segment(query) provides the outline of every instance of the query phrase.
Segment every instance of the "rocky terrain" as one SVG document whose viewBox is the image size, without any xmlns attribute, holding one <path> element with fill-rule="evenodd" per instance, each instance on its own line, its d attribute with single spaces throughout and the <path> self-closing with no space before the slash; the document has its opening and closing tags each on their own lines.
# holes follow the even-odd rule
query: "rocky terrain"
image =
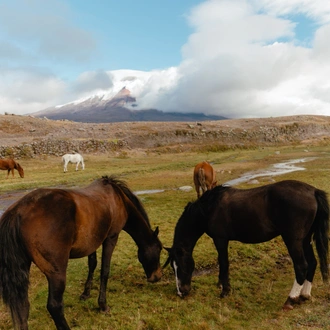
<svg viewBox="0 0 330 330">
<path fill-rule="evenodd" d="M 146 122 L 84 123 L 65 120 L 50 120 L 46 118 L 38 118 L 30 116 L 6 115 L 0 115 L 0 157 L 13 157 L 17 158 L 34 157 L 45 154 L 57 156 L 67 152 L 79 151 L 85 153 L 123 152 L 136 152 L 140 151 L 157 152 L 176 152 L 194 150 L 224 150 L 228 148 L 249 148 L 261 146 L 300 144 L 311 144 L 328 143 L 330 134 L 330 117 L 324 116 L 311 116 L 303 115 L 283 117 L 243 119 L 193 122 Z"/>
</svg>

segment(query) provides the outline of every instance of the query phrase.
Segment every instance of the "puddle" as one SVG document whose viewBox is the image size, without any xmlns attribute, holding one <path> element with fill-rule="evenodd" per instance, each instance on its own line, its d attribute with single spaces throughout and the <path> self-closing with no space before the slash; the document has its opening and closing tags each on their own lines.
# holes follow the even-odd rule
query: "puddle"
<svg viewBox="0 0 330 330">
<path fill-rule="evenodd" d="M 155 189 L 151 190 L 143 190 L 134 192 L 134 194 L 139 195 L 147 194 L 151 194 L 160 193 L 166 191 L 163 189 Z"/>
<path fill-rule="evenodd" d="M 295 164 L 305 163 L 305 162 L 314 160 L 316 158 L 314 157 L 309 157 L 307 158 L 297 159 L 288 161 L 286 162 L 274 164 L 269 168 L 265 170 L 259 171 L 248 172 L 246 173 L 242 176 L 236 179 L 230 180 L 223 184 L 226 185 L 231 185 L 231 186 L 250 181 L 251 180 L 259 177 L 268 176 L 273 176 L 285 174 L 292 172 L 297 171 L 305 170 L 305 168 L 300 166 L 296 166 Z"/>
</svg>

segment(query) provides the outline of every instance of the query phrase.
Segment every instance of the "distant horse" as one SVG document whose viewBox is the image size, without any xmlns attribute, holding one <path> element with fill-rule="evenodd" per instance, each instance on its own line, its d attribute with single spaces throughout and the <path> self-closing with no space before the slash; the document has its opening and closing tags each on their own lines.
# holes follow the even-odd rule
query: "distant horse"
<svg viewBox="0 0 330 330">
<path fill-rule="evenodd" d="M 217 183 L 216 178 L 216 173 L 213 168 L 211 164 L 205 161 L 202 162 L 197 164 L 194 169 L 193 177 L 196 193 L 197 191 L 197 197 L 199 198 L 201 194 L 200 195 L 200 190 L 202 190 L 202 194 L 206 191 L 212 189 L 216 186 Z"/>
<path fill-rule="evenodd" d="M 32 261 L 44 273 L 48 281 L 48 297 L 47 308 L 55 324 L 57 329 L 70 329 L 64 315 L 63 298 L 66 282 L 66 272 L 69 259 L 89 256 L 89 274 L 82 297 L 86 299 L 89 295 L 92 277 L 96 264 L 96 251 L 102 243 L 102 260 L 100 282 L 100 289 L 98 301 L 100 309 L 105 312 L 109 310 L 106 300 L 106 288 L 109 275 L 111 258 L 121 230 L 125 230 L 133 239 L 138 247 L 138 258 L 142 265 L 149 282 L 157 282 L 161 277 L 160 256 L 162 245 L 158 238 L 158 227 L 153 232 L 146 213 L 140 201 L 127 186 L 124 182 L 112 177 L 102 177 L 83 189 L 37 189 L 29 193 L 7 209 L 0 220 L 0 294 L 5 304 L 9 306 L 15 328 L 22 329 L 28 329 L 29 302 L 28 297 L 29 273 Z"/>
<path fill-rule="evenodd" d="M 68 163 L 76 163 L 76 171 L 78 171 L 79 164 L 81 163 L 81 167 L 83 171 L 85 167 L 85 166 L 83 157 L 78 153 L 74 153 L 76 154 L 66 154 L 62 156 L 62 161 L 64 164 L 64 172 L 67 172 L 67 167 Z"/>
<path fill-rule="evenodd" d="M 19 163 L 12 159 L 0 159 L 0 170 L 7 170 L 7 179 L 8 179 L 10 171 L 12 172 L 12 177 L 14 177 L 14 170 L 15 168 L 18 172 L 21 178 L 24 178 L 24 171 L 22 167 L 21 167 Z"/>
<path fill-rule="evenodd" d="M 170 262 L 175 272 L 177 291 L 178 295 L 182 297 L 188 294 L 191 288 L 191 281 L 194 265 L 192 253 L 198 239 L 205 233 L 212 238 L 217 250 L 220 270 L 219 275 L 219 283 L 222 287 L 221 297 L 227 296 L 230 292 L 228 249 L 228 243 L 232 240 L 248 243 L 259 243 L 268 241 L 280 235 L 286 245 L 293 262 L 295 274 L 295 280 L 291 291 L 283 307 L 285 309 L 292 309 L 294 304 L 310 298 L 312 284 L 317 264 L 311 241 L 315 240 L 317 253 L 319 257 L 321 272 L 324 281 L 328 280 L 328 253 L 329 207 L 327 197 L 325 192 L 307 184 L 299 181 L 289 180 L 250 189 L 242 190 L 227 186 L 218 186 L 204 194 L 193 203 L 188 203 L 176 226 L 172 248 L 167 249 L 169 253 L 169 257 L 164 267 Z"/>
</svg>

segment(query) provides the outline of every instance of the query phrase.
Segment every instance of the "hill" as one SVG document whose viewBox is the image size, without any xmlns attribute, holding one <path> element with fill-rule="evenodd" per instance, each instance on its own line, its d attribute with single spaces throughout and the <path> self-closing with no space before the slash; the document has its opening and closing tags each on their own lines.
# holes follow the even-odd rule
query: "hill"
<svg viewBox="0 0 330 330">
<path fill-rule="evenodd" d="M 76 150 L 86 153 L 105 152 L 123 150 L 127 152 L 138 151 L 177 152 L 191 150 L 224 150 L 228 148 L 247 148 L 271 145 L 307 144 L 328 143 L 330 134 L 330 116 L 309 116 L 305 115 L 282 117 L 224 120 L 196 122 L 141 122 L 95 123 L 83 123 L 64 120 L 51 120 L 44 118 L 38 118 L 30 116 L 0 115 L 0 157 L 6 157 L 10 156 L 17 157 L 33 157 L 39 154 L 57 155 Z"/>
<path fill-rule="evenodd" d="M 225 117 L 213 115 L 206 115 L 202 113 L 166 112 L 155 109 L 144 109 L 136 110 L 137 104 L 136 98 L 132 96 L 130 91 L 124 86 L 118 93 L 111 97 L 104 95 L 93 95 L 86 99 L 74 101 L 64 105 L 48 108 L 32 114 L 33 116 L 41 118 L 45 117 L 49 119 L 58 120 L 70 120 L 78 122 L 95 123 L 146 121 L 158 121 L 162 122 L 171 121 L 194 121 L 217 120 L 225 119 Z"/>
</svg>

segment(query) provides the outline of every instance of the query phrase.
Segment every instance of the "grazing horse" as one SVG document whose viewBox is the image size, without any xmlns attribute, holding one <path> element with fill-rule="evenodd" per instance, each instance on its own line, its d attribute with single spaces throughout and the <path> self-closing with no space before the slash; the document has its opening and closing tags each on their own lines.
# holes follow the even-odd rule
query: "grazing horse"
<svg viewBox="0 0 330 330">
<path fill-rule="evenodd" d="M 83 157 L 78 153 L 74 153 L 76 154 L 66 154 L 62 156 L 62 161 L 64 164 L 64 172 L 67 172 L 67 167 L 68 163 L 75 163 L 76 165 L 76 171 L 78 171 L 79 164 L 81 163 L 81 167 L 83 171 L 85 167 L 85 166 Z"/>
<path fill-rule="evenodd" d="M 216 177 L 216 173 L 213 168 L 211 164 L 205 161 L 202 162 L 197 164 L 194 169 L 193 177 L 196 193 L 197 191 L 197 197 L 199 198 L 201 194 L 200 195 L 200 190 L 202 190 L 202 195 L 205 191 L 213 189 L 216 185 L 217 184 Z"/>
<path fill-rule="evenodd" d="M 7 179 L 8 179 L 10 171 L 12 172 L 12 177 L 14 177 L 14 170 L 15 168 L 18 172 L 21 178 L 24 178 L 24 171 L 22 167 L 21 167 L 19 163 L 12 159 L 0 159 L 0 170 L 7 170 Z"/>
<path fill-rule="evenodd" d="M 47 308 L 57 328 L 64 330 L 70 329 L 64 315 L 63 298 L 66 282 L 66 272 L 69 259 L 89 256 L 89 275 L 82 298 L 88 298 L 90 289 L 92 274 L 96 265 L 96 250 L 102 244 L 102 258 L 99 295 L 98 302 L 101 311 L 105 312 L 109 310 L 106 300 L 106 288 L 110 270 L 110 261 L 121 230 L 125 230 L 133 239 L 138 247 L 138 258 L 142 265 L 149 282 L 157 282 L 161 277 L 160 256 L 162 245 L 158 238 L 158 227 L 154 232 L 151 228 L 147 215 L 138 199 L 124 182 L 113 177 L 106 176 L 96 180 L 84 189 L 49 189 L 39 188 L 29 193 L 7 209 L 0 220 L 0 294 L 5 304 L 9 307 L 15 328 L 27 330 L 28 326 L 29 303 L 28 298 L 29 272 L 32 261 L 44 273 L 48 281 L 48 297 Z"/>
<path fill-rule="evenodd" d="M 291 291 L 283 307 L 285 309 L 292 309 L 294 304 L 310 298 L 312 284 L 317 264 L 311 241 L 315 240 L 323 280 L 328 281 L 328 242 L 329 220 L 329 206 L 326 193 L 314 187 L 302 182 L 290 180 L 280 182 L 246 190 L 238 189 L 227 186 L 218 186 L 202 195 L 197 201 L 187 204 L 176 225 L 173 244 L 172 248 L 167 249 L 169 253 L 169 257 L 164 267 L 170 262 L 174 270 L 178 295 L 182 297 L 188 294 L 191 288 L 191 281 L 194 265 L 192 254 L 197 241 L 205 233 L 212 238 L 218 253 L 219 271 L 219 283 L 222 287 L 221 297 L 227 296 L 230 292 L 228 248 L 229 241 L 233 240 L 245 243 L 259 243 L 268 241 L 280 235 L 284 242 L 292 259 L 295 273 L 295 280 Z"/>
</svg>

